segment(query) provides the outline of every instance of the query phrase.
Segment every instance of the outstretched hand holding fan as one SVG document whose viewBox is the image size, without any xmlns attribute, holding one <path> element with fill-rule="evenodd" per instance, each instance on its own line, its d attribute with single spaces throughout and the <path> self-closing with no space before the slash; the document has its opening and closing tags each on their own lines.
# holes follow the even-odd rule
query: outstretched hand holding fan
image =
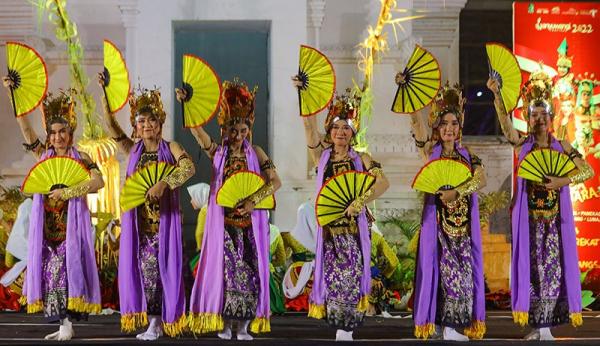
<svg viewBox="0 0 600 346">
<path fill-rule="evenodd" d="M 335 90 L 335 81 L 336 83 L 335 73 L 332 65 L 328 58 L 322 53 L 316 49 L 305 45 L 300 46 L 298 74 L 293 77 L 294 83 L 298 89 L 300 115 L 305 117 L 317 114 L 329 105 L 333 98 Z"/>
</svg>

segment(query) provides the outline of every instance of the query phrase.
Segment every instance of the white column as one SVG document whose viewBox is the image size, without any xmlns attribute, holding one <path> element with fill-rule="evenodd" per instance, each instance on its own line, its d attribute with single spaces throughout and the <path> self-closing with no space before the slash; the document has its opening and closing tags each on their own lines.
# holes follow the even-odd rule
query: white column
<svg viewBox="0 0 600 346">
<path fill-rule="evenodd" d="M 125 57 L 130 76 L 130 79 L 133 84 L 136 84 L 138 76 L 136 69 L 137 65 L 136 59 L 137 29 L 137 16 L 140 12 L 138 8 L 138 0 L 120 0 L 118 5 L 121 12 L 121 18 L 125 28 L 126 36 Z"/>
<path fill-rule="evenodd" d="M 307 0 L 307 29 L 309 44 L 313 46 L 318 49 L 320 46 L 320 30 L 323 24 L 324 19 L 325 15 L 325 8 L 326 4 L 325 0 Z"/>
</svg>

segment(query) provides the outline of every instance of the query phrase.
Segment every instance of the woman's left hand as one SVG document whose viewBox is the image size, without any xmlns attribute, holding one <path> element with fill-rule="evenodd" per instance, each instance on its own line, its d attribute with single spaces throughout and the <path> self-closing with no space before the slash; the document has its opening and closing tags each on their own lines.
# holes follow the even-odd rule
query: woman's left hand
<svg viewBox="0 0 600 346">
<path fill-rule="evenodd" d="M 56 200 L 60 200 L 62 196 L 63 192 L 63 189 L 61 188 L 53 190 L 48 194 L 49 199 L 50 198 Z"/>
<path fill-rule="evenodd" d="M 458 199 L 458 194 L 456 190 L 454 189 L 450 189 L 452 190 L 441 190 L 436 192 L 436 196 L 437 194 L 439 196 L 441 201 L 446 204 L 449 203 L 453 202 Z"/>
<path fill-rule="evenodd" d="M 343 213 L 349 217 L 355 217 L 359 214 L 360 210 L 358 210 L 351 205 L 344 211 L 345 212 Z"/>
<path fill-rule="evenodd" d="M 167 183 L 163 181 L 159 181 L 147 191 L 146 196 L 147 199 L 153 202 L 159 201 L 168 185 Z"/>
<path fill-rule="evenodd" d="M 570 184 L 570 179 L 567 177 L 558 177 L 546 176 L 546 182 L 544 185 L 547 190 L 556 190 L 562 187 Z"/>
<path fill-rule="evenodd" d="M 247 199 L 239 204 L 236 208 L 240 215 L 244 216 L 250 214 L 254 210 L 255 204 L 251 200 Z"/>
</svg>

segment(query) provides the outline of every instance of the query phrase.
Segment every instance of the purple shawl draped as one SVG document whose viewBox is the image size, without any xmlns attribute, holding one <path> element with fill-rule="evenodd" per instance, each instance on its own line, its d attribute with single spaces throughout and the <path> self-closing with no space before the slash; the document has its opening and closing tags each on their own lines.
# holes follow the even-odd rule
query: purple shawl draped
<svg viewBox="0 0 600 346">
<path fill-rule="evenodd" d="M 190 306 L 189 327 L 195 333 L 205 333 L 222 330 L 224 326 L 222 314 L 224 291 L 224 270 L 223 263 L 224 249 L 224 208 L 216 204 L 216 194 L 222 185 L 225 165 L 228 149 L 228 145 L 226 143 L 218 148 L 213 159 L 213 177 L 211 185 L 205 228 L 197 275 L 192 289 Z M 266 210 L 254 210 L 251 215 L 252 223 L 258 258 L 258 270 L 260 285 L 256 315 L 250 327 L 251 331 L 255 333 L 270 332 L 269 269 L 269 224 Z M 255 151 L 250 143 L 245 140 L 243 146 L 249 170 L 260 175 L 260 165 Z"/>
<path fill-rule="evenodd" d="M 70 199 L 68 203 L 66 237 L 66 264 L 68 292 L 68 310 L 84 313 L 101 312 L 101 298 L 97 267 L 95 258 L 94 241 L 93 237 L 94 233 L 85 196 Z M 28 307 L 28 312 L 32 313 L 41 311 L 43 295 L 42 288 L 43 275 L 42 270 L 42 255 L 45 221 L 44 198 L 43 194 L 34 194 L 30 219 L 28 245 L 29 243 L 28 262 L 25 287 Z M 68 155 L 73 159 L 81 161 L 80 154 L 75 148 L 71 148 Z M 56 156 L 54 149 L 49 149 L 42 155 L 41 160 Z"/>
<path fill-rule="evenodd" d="M 435 195 L 426 193 L 424 207 L 422 215 L 422 224 L 419 238 L 414 299 L 414 319 L 416 336 L 426 338 L 433 334 L 436 318 L 439 272 L 438 235 L 440 229 L 437 220 Z M 473 275 L 473 309 L 472 324 L 464 333 L 474 338 L 481 338 L 485 330 L 483 323 L 485 319 L 485 301 L 483 263 L 482 246 L 477 193 L 473 193 L 469 198 L 471 211 L 470 216 L 470 227 Z M 442 148 L 441 144 L 435 144 L 429 160 L 437 159 L 441 157 Z M 472 159 L 467 149 L 456 144 L 456 151 L 470 163 Z"/>
<path fill-rule="evenodd" d="M 528 204 L 525 179 L 517 177 L 516 190 L 514 197 L 512 213 L 512 250 L 511 273 L 511 292 L 513 316 L 517 316 L 515 322 L 525 325 L 528 321 L 527 315 L 530 307 L 530 255 L 529 232 L 530 225 L 529 220 Z M 570 314 L 578 314 L 582 311 L 580 277 L 574 220 L 569 185 L 559 188 L 560 203 L 559 207 L 560 219 L 560 235 L 562 250 L 561 262 L 563 266 L 564 280 Z M 533 136 L 529 136 L 522 146 L 519 156 L 519 164 L 533 148 L 534 142 Z M 560 152 L 564 152 L 562 145 L 555 138 L 551 136 L 551 148 Z"/>
<path fill-rule="evenodd" d="M 317 230 L 315 260 L 314 277 L 312 290 L 310 294 L 310 306 L 309 317 L 321 318 L 325 317 L 324 313 L 326 289 L 325 285 L 323 269 L 323 228 L 318 225 Z M 365 209 L 360 211 L 358 218 L 358 224 L 361 252 L 362 252 L 363 264 L 362 276 L 360 282 L 360 288 L 361 300 L 369 295 L 371 290 L 371 275 L 370 268 L 371 244 L 367 218 L 366 217 Z M 316 182 L 316 192 L 320 191 L 323 184 L 324 173 L 332 151 L 331 149 L 325 149 L 322 154 L 318 166 Z M 349 152 L 349 156 L 353 161 L 355 171 L 364 171 L 363 163 L 359 154 L 351 148 Z"/>
<path fill-rule="evenodd" d="M 163 293 L 162 314 L 163 329 L 167 335 L 175 336 L 181 333 L 185 326 L 185 297 L 182 273 L 182 239 L 178 189 L 172 191 L 167 188 L 160 201 L 159 244 L 158 261 Z M 146 302 L 139 258 L 139 234 L 137 214 L 137 207 L 122 214 L 120 244 L 119 264 L 118 271 L 120 275 L 118 280 L 121 312 L 121 327 L 123 331 L 130 332 L 147 324 Z M 144 150 L 143 140 L 134 145 L 131 152 L 127 169 L 127 177 L 136 171 L 138 162 Z M 175 164 L 175 159 L 172 154 L 168 142 L 161 140 L 158 147 L 158 160 L 171 164 Z"/>
</svg>

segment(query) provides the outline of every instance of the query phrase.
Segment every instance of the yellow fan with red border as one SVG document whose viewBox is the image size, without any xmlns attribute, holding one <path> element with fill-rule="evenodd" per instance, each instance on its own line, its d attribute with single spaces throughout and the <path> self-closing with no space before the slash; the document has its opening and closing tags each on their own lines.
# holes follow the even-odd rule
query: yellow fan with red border
<svg viewBox="0 0 600 346">
<path fill-rule="evenodd" d="M 187 92 L 186 99 L 182 100 L 183 123 L 186 128 L 201 126 L 207 123 L 216 113 L 219 107 L 222 92 L 221 83 L 218 76 L 212 67 L 204 60 L 192 54 L 184 54 L 183 59 L 182 80 L 183 84 L 182 88 Z"/>
<path fill-rule="evenodd" d="M 125 104 L 129 97 L 131 87 L 128 72 L 125 61 L 122 54 L 114 44 L 111 41 L 104 39 L 104 68 L 103 73 L 105 82 L 104 91 L 110 112 L 114 113 L 121 109 Z"/>
<path fill-rule="evenodd" d="M 64 188 L 73 186 L 89 180 L 91 178 L 89 170 L 79 161 L 67 156 L 56 156 L 38 162 L 30 171 L 22 184 L 21 191 L 27 194 L 47 194 L 56 188 Z"/>
<path fill-rule="evenodd" d="M 500 93 L 506 110 L 509 114 L 517 105 L 520 94 L 520 90 L 522 81 L 522 77 L 520 68 L 516 58 L 510 49 L 499 43 L 486 43 L 486 51 L 488 58 L 489 72 L 491 78 L 498 80 L 499 83 Z"/>
<path fill-rule="evenodd" d="M 545 181 L 545 178 L 549 176 L 556 177 L 564 177 L 576 169 L 576 166 L 572 160 L 565 154 L 549 148 L 531 150 L 523 159 L 520 163 L 517 173 L 519 177 L 532 181 L 541 183 Z"/>
<path fill-rule="evenodd" d="M 472 176 L 471 169 L 464 163 L 450 159 L 441 158 L 430 161 L 424 166 L 420 170 L 415 177 L 412 184 L 412 188 L 420 191 L 433 194 L 440 190 L 447 190 L 455 188 L 463 183 Z"/>
<path fill-rule="evenodd" d="M 48 85 L 48 76 L 45 63 L 41 56 L 32 48 L 24 44 L 16 42 L 6 42 L 6 49 L 8 76 L 14 81 L 14 85 L 10 89 L 11 99 L 15 117 L 20 117 L 30 112 L 36 108 L 45 97 Z"/>
<path fill-rule="evenodd" d="M 217 204 L 223 207 L 229 208 L 233 208 L 237 207 L 239 203 L 245 200 L 265 185 L 265 180 L 259 174 L 249 171 L 239 171 L 225 180 L 220 188 L 217 192 L 216 199 Z M 270 195 L 258 203 L 255 207 L 255 209 L 275 209 L 275 200 L 273 195 Z"/>
<path fill-rule="evenodd" d="M 137 170 L 127 178 L 121 191 L 120 198 L 120 203 L 122 211 L 124 212 L 142 205 L 146 200 L 146 194 L 149 189 L 162 179 L 170 175 L 175 170 L 176 166 L 170 164 L 165 162 L 156 162 L 147 165 Z"/>
<path fill-rule="evenodd" d="M 299 67 L 297 77 L 302 84 L 298 89 L 299 104 L 301 116 L 308 116 L 316 114 L 328 106 L 334 96 L 336 81 L 335 72 L 331 63 L 325 55 L 313 47 L 301 45 L 299 55 Z"/>
</svg>

